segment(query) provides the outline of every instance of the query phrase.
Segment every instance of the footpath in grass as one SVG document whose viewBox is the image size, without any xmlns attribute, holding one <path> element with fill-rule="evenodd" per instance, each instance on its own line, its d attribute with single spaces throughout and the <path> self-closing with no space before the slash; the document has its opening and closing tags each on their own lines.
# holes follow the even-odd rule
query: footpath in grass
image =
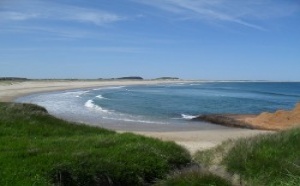
<svg viewBox="0 0 300 186">
<path fill-rule="evenodd" d="M 154 139 L 128 133 L 120 134 L 108 130 L 71 123 L 56 118 L 48 114 L 45 109 L 37 106 L 28 104 L 0 103 L 0 185 L 48 185 L 52 184 L 57 185 L 143 185 L 151 183 L 166 176 L 170 171 L 184 167 L 190 164 L 191 158 L 188 151 L 172 142 L 164 142 Z"/>
<path fill-rule="evenodd" d="M 220 167 L 226 171 L 223 176 L 231 175 L 232 182 L 238 183 L 244 185 L 257 186 L 255 185 L 274 186 L 300 186 L 300 128 L 295 128 L 272 134 L 267 134 L 261 135 L 251 138 L 241 139 L 234 141 L 228 141 L 217 147 L 203 152 L 198 152 L 195 156 L 195 160 L 199 163 L 206 165 L 206 167 Z"/>
<path fill-rule="evenodd" d="M 275 134 L 259 136 L 251 139 L 245 139 L 237 141 L 234 147 L 229 152 L 224 159 L 224 161 L 229 171 L 239 173 L 243 179 L 254 185 L 289 185 L 300 186 L 300 128 L 295 128 Z"/>
</svg>

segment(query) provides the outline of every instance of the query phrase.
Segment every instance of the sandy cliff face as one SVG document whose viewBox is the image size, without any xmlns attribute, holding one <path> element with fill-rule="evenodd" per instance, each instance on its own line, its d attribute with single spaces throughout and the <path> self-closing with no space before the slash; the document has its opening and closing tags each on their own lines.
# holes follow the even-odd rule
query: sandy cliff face
<svg viewBox="0 0 300 186">
<path fill-rule="evenodd" d="M 298 103 L 294 109 L 290 111 L 280 110 L 279 110 L 274 113 L 269 113 L 265 112 L 253 118 L 245 118 L 245 122 L 250 124 L 254 126 L 258 126 L 262 127 L 266 129 L 277 130 L 288 128 L 295 126 L 300 125 L 300 103 Z"/>
</svg>

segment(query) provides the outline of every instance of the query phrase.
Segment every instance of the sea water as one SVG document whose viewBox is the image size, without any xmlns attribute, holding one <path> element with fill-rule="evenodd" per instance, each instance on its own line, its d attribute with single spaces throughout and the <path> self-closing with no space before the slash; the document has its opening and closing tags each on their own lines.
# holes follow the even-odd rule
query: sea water
<svg viewBox="0 0 300 186">
<path fill-rule="evenodd" d="M 258 114 L 262 112 L 273 112 L 279 109 L 292 109 L 298 101 L 300 103 L 300 83 L 284 82 L 197 82 L 193 83 L 180 83 L 153 85 L 127 86 L 107 87 L 79 90 L 66 91 L 31 95 L 17 99 L 17 102 L 35 103 L 44 107 L 49 111 L 49 113 L 62 118 L 80 122 L 97 123 L 117 123 L 121 125 L 126 123 L 145 124 L 157 124 L 162 125 L 175 124 L 184 125 L 191 119 L 202 114 Z"/>
</svg>

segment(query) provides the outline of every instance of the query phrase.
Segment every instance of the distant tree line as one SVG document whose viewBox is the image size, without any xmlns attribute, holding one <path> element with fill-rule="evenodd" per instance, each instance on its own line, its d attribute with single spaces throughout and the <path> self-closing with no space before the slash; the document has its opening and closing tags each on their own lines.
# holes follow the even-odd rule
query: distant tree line
<svg viewBox="0 0 300 186">
<path fill-rule="evenodd" d="M 123 77 L 117 78 L 113 78 L 111 79 L 124 80 L 143 80 L 143 78 L 138 76 L 130 76 L 128 77 Z"/>
<path fill-rule="evenodd" d="M 175 77 L 159 77 L 161 78 L 157 78 L 157 80 L 178 80 L 181 78 Z"/>
<path fill-rule="evenodd" d="M 16 81 L 14 80 L 22 81 L 29 80 L 27 78 L 13 77 L 0 77 L 0 80 L 4 81 L 2 80 Z"/>
</svg>

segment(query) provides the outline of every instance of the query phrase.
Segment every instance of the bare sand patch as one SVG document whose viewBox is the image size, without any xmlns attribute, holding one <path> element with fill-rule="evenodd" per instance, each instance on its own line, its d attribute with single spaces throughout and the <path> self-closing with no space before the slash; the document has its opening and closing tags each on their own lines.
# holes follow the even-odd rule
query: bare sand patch
<svg viewBox="0 0 300 186">
<path fill-rule="evenodd" d="M 250 137 L 261 134 L 270 133 L 269 131 L 257 130 L 241 129 L 233 128 L 230 130 L 224 130 L 220 129 L 220 130 L 216 129 L 212 130 L 187 131 L 165 132 L 134 132 L 134 133 L 156 138 L 167 141 L 175 141 L 176 143 L 181 145 L 188 149 L 192 154 L 199 150 L 205 150 L 216 146 L 220 144 L 224 141 L 231 139 L 234 139 Z"/>
</svg>

